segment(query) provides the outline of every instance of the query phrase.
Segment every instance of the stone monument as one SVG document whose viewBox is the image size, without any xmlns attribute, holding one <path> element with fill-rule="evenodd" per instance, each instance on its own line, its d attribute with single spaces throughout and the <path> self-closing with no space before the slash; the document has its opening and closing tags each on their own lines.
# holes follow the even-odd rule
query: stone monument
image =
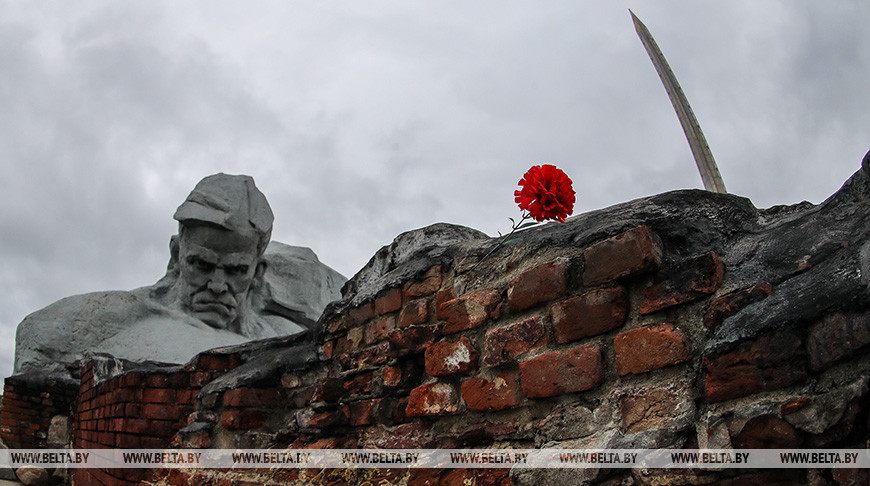
<svg viewBox="0 0 870 486">
<path fill-rule="evenodd" d="M 270 337 L 302 335 L 314 327 L 324 307 L 339 296 L 345 278 L 319 261 L 310 249 L 270 242 L 273 214 L 266 199 L 249 176 L 218 174 L 203 178 L 173 215 L 179 223 L 178 234 L 170 238 L 170 259 L 165 276 L 152 286 L 126 291 L 97 292 L 65 298 L 26 317 L 17 328 L 14 374 L 39 370 L 62 371 L 66 363 L 74 362 L 86 353 L 104 353 L 127 360 L 183 363 L 204 350 Z"/>
</svg>

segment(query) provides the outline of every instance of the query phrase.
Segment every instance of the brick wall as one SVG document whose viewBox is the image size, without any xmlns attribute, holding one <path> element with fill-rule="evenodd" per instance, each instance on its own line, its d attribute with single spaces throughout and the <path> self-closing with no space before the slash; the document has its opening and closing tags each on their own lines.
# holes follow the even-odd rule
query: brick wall
<svg viewBox="0 0 870 486">
<path fill-rule="evenodd" d="M 657 236 L 643 224 L 581 248 L 566 246 L 508 270 L 499 284 L 478 286 L 474 272 L 459 272 L 448 261 L 360 302 L 352 299 L 323 316 L 324 333 L 319 343 L 327 360 L 321 367 L 283 373 L 278 380 L 251 382 L 198 403 L 198 417 L 209 424 L 206 444 L 216 447 L 368 448 L 559 447 L 571 448 L 740 447 L 864 447 L 869 437 L 867 378 L 870 367 L 870 308 L 831 314 L 785 329 L 758 334 L 712 354 L 705 344 L 723 320 L 750 305 L 776 295 L 777 288 L 761 281 L 731 289 L 726 267 L 713 249 L 691 256 L 666 255 Z M 219 471 L 160 471 L 148 484 L 305 484 L 355 484 L 364 481 L 419 484 L 542 484 L 559 480 L 559 470 L 535 470 L 510 476 L 508 470 L 460 470 L 367 471 L 290 471 L 226 475 Z M 728 470 L 715 472 L 683 471 L 653 472 L 648 484 L 738 481 L 754 484 L 782 478 L 791 484 L 809 482 L 817 476 L 839 485 L 860 471 L 789 471 L 774 478 L 768 472 Z M 585 479 L 596 482 L 628 480 L 632 471 L 574 470 L 566 485 Z M 813 415 L 826 408 L 839 409 L 821 425 L 810 425 Z M 201 432 L 192 443 L 179 436 L 179 444 L 204 444 Z"/>
<path fill-rule="evenodd" d="M 56 417 L 69 417 L 74 408 L 78 391 L 78 384 L 72 381 L 35 374 L 14 376 L 5 379 L 2 412 L 0 416 L 0 429 L 3 441 L 9 448 L 44 448 L 48 446 L 47 441 L 52 419 Z"/>
<path fill-rule="evenodd" d="M 194 410 L 194 398 L 201 387 L 235 365 L 237 361 L 234 356 L 207 352 L 200 355 L 187 366 L 143 366 L 111 359 L 112 364 L 120 362 L 134 368 L 129 371 L 111 370 L 105 377 L 94 372 L 101 364 L 99 360 L 86 362 L 82 370 L 73 431 L 72 447 L 86 449 L 112 448 L 123 449 L 158 449 L 169 448 L 178 431 L 188 424 L 188 417 Z M 74 485 L 137 485 L 152 474 L 148 469 L 76 469 L 71 477 Z"/>
</svg>

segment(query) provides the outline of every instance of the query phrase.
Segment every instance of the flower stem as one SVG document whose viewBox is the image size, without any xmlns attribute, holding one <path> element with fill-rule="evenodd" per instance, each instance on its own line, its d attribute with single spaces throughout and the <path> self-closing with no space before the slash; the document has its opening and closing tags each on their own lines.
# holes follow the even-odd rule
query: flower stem
<svg viewBox="0 0 870 486">
<path fill-rule="evenodd" d="M 513 224 L 510 232 L 504 235 L 501 235 L 496 245 L 485 254 L 469 271 L 473 271 L 475 269 L 493 253 L 507 242 L 509 237 L 515 233 L 522 226 L 524 222 L 532 217 L 530 213 L 524 212 L 521 219 Z M 513 218 L 508 218 L 513 222 L 514 222 Z"/>
</svg>

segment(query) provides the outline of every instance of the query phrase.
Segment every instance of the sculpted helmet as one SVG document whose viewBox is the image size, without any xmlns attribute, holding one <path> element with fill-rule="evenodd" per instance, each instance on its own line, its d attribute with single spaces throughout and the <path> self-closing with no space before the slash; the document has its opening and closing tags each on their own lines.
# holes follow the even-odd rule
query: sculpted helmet
<svg viewBox="0 0 870 486">
<path fill-rule="evenodd" d="M 242 175 L 229 175 L 220 173 L 203 178 L 176 211 L 173 217 L 179 222 L 180 227 L 190 223 L 203 223 L 215 225 L 235 232 L 256 237 L 258 241 L 258 251 L 262 255 L 270 239 L 274 219 L 272 211 L 264 195 L 259 190 L 250 176 Z"/>
</svg>

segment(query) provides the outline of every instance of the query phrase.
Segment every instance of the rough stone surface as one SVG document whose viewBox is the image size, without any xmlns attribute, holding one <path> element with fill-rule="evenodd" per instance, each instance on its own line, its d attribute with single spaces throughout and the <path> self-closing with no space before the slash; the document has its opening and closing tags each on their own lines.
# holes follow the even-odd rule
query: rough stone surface
<svg viewBox="0 0 870 486">
<path fill-rule="evenodd" d="M 34 466 L 24 466 L 16 470 L 16 474 L 23 485 L 28 486 L 43 486 L 51 484 L 51 477 L 46 469 Z"/>
<path fill-rule="evenodd" d="M 762 300 L 772 294 L 772 289 L 770 285 L 766 284 L 755 285 L 730 292 L 716 299 L 710 304 L 705 312 L 703 319 L 704 325 L 709 328 L 714 328 L 719 326 L 725 318 L 732 316 L 748 305 Z"/>
<path fill-rule="evenodd" d="M 752 341 L 743 343 L 732 351 L 718 356 L 709 356 L 704 359 L 706 370 L 706 388 L 708 400 L 714 403 L 732 399 L 763 391 L 775 390 L 807 379 L 806 358 L 800 338 L 792 332 L 780 332 L 763 336 Z"/>
<path fill-rule="evenodd" d="M 828 316 L 811 328 L 806 343 L 810 366 L 814 370 L 821 370 L 844 358 L 849 357 L 870 344 L 870 312 L 846 315 L 839 313 Z"/>
<path fill-rule="evenodd" d="M 712 294 L 721 286 L 724 276 L 724 265 L 715 252 L 709 252 L 679 263 L 671 267 L 666 268 L 657 273 L 653 284 L 642 292 L 644 297 L 640 307 L 640 314 L 646 314 L 677 305 L 693 301 Z"/>
<path fill-rule="evenodd" d="M 622 325 L 627 315 L 628 309 L 628 295 L 623 287 L 610 288 L 594 290 L 572 298 L 552 304 L 550 310 L 556 342 L 564 343 L 604 333 Z"/>
</svg>

